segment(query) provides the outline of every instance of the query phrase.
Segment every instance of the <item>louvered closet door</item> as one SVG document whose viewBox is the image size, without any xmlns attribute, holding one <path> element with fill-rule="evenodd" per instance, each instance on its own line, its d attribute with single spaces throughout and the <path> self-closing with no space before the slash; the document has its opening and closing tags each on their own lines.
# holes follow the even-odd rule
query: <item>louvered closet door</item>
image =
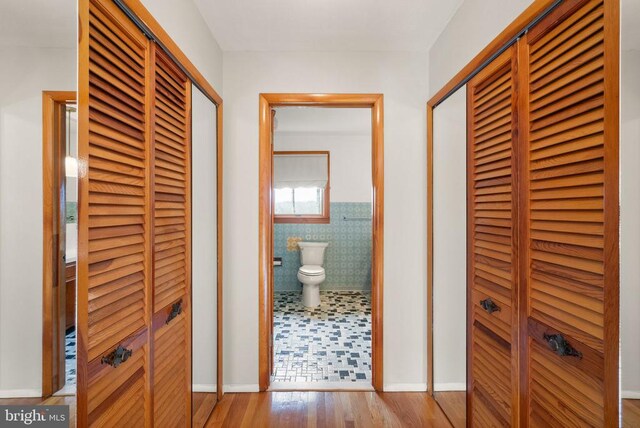
<svg viewBox="0 0 640 428">
<path fill-rule="evenodd" d="M 148 48 L 148 41 L 111 1 L 81 2 L 80 15 L 81 23 L 79 100 L 80 136 L 79 154 L 82 164 L 80 185 L 78 315 L 78 422 L 80 426 L 143 426 L 150 421 L 150 399 L 146 391 L 150 379 L 148 335 L 149 316 L 148 303 L 150 284 L 150 220 L 147 202 L 150 196 L 148 177 L 150 153 L 146 129 L 148 123 L 145 111 L 148 93 L 145 74 Z"/>
<path fill-rule="evenodd" d="M 468 83 L 468 222 L 469 234 L 468 247 L 469 327 L 468 368 L 471 397 L 469 415 L 474 426 L 510 426 L 517 415 L 512 411 L 515 391 L 517 332 L 514 328 L 515 310 L 517 256 L 515 251 L 516 195 L 514 148 L 516 116 L 514 91 L 515 85 L 514 48 L 510 48 Z"/>
<path fill-rule="evenodd" d="M 610 127 L 617 115 L 617 88 L 607 85 L 613 76 L 607 62 L 617 63 L 617 47 L 607 43 L 607 12 L 602 0 L 567 1 L 529 32 L 522 44 L 523 89 L 521 93 L 527 112 L 523 169 L 524 195 L 523 214 L 531 228 L 523 239 L 523 272 L 528 304 L 525 326 L 528 330 L 527 351 L 523 356 L 528 400 L 525 417 L 532 426 L 617 426 L 617 311 L 606 309 L 617 291 L 617 261 L 618 171 L 616 123 Z"/>
<path fill-rule="evenodd" d="M 191 81 L 161 49 L 155 49 L 155 65 L 154 148 L 154 226 L 153 230 L 154 252 L 154 421 L 157 427 L 190 426 L 191 411 L 190 296 L 191 262 L 190 137 Z"/>
</svg>

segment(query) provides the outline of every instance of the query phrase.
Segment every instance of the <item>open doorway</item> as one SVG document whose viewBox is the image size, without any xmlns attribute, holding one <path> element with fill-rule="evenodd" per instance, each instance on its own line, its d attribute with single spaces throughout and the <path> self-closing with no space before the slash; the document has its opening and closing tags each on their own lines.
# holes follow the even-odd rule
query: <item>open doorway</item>
<svg viewBox="0 0 640 428">
<path fill-rule="evenodd" d="M 371 253 L 372 241 L 371 112 L 355 108 L 282 107 L 274 109 L 273 144 L 273 252 L 274 256 L 273 279 L 273 357 L 272 387 L 289 388 L 298 384 L 302 387 L 362 388 L 371 387 Z"/>
<path fill-rule="evenodd" d="M 261 98 L 260 121 L 260 194 L 260 389 L 362 389 L 382 390 L 382 296 L 383 180 L 382 95 L 263 94 Z"/>
<path fill-rule="evenodd" d="M 43 396 L 47 397 L 54 394 L 75 395 L 76 373 L 76 271 L 77 243 L 77 182 L 78 172 L 77 149 L 77 109 L 75 92 L 61 92 L 45 91 L 43 95 L 43 226 L 44 234 L 43 255 Z"/>
</svg>

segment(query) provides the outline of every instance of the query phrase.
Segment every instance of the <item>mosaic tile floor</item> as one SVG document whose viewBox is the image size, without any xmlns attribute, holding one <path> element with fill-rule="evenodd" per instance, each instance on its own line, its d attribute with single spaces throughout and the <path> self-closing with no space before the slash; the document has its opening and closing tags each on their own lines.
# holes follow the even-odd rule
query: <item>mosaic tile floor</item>
<svg viewBox="0 0 640 428">
<path fill-rule="evenodd" d="M 65 341 L 65 357 L 66 379 L 65 381 L 66 385 L 75 385 L 76 381 L 76 334 L 75 329 L 71 329 L 73 330 L 66 334 Z"/>
<path fill-rule="evenodd" d="M 289 382 L 361 382 L 371 383 L 371 302 L 369 293 L 349 291 L 321 291 L 321 306 L 312 310 L 303 307 L 301 291 L 274 293 L 274 359 L 275 373 L 272 381 Z"/>
</svg>

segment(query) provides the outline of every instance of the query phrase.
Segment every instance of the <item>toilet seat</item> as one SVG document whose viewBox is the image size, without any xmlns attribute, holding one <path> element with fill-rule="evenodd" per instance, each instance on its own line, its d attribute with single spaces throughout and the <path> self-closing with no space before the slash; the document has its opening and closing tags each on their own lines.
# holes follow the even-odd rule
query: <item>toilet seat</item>
<svg viewBox="0 0 640 428">
<path fill-rule="evenodd" d="M 299 273 L 303 275 L 312 277 L 315 276 L 320 276 L 326 273 L 323 267 L 315 265 L 304 265 L 299 268 Z"/>
</svg>

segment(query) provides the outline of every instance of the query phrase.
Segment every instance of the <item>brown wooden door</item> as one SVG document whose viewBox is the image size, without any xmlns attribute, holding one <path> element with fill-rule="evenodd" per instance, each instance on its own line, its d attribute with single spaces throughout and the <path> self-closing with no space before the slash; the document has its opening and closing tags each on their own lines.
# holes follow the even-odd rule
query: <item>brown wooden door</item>
<svg viewBox="0 0 640 428">
<path fill-rule="evenodd" d="M 160 427 L 191 426 L 191 319 L 190 312 L 191 268 L 191 188 L 190 177 L 191 135 L 191 82 L 167 54 L 153 46 L 154 61 L 153 154 L 154 163 L 153 167 L 154 195 L 153 207 L 154 313 L 153 319 L 154 341 L 154 424 Z"/>
<path fill-rule="evenodd" d="M 522 120 L 523 154 L 521 161 L 522 188 L 521 225 L 524 232 L 521 242 L 523 309 L 522 323 L 524 352 L 521 357 L 523 372 L 523 422 L 531 426 L 617 426 L 618 384 L 617 368 L 618 338 L 617 334 L 618 238 L 617 38 L 612 29 L 617 28 L 617 1 L 568 1 L 528 32 L 521 44 L 521 100 L 524 112 Z"/>
<path fill-rule="evenodd" d="M 468 413 L 471 424 L 475 426 L 510 426 L 517 421 L 517 408 L 514 404 L 515 391 L 517 391 L 517 285 L 517 227 L 517 191 L 515 149 L 517 116 L 515 91 L 516 85 L 515 48 L 509 48 L 467 84 L 468 108 L 468 190 L 468 303 L 469 307 L 468 328 Z"/>
<path fill-rule="evenodd" d="M 113 3 L 92 0 L 80 3 L 81 34 L 79 80 L 79 148 L 80 170 L 78 286 L 78 366 L 77 389 L 79 426 L 147 426 L 151 423 L 149 317 L 151 271 L 150 174 L 150 147 L 147 110 L 149 99 L 147 80 L 149 41 Z"/>
</svg>

